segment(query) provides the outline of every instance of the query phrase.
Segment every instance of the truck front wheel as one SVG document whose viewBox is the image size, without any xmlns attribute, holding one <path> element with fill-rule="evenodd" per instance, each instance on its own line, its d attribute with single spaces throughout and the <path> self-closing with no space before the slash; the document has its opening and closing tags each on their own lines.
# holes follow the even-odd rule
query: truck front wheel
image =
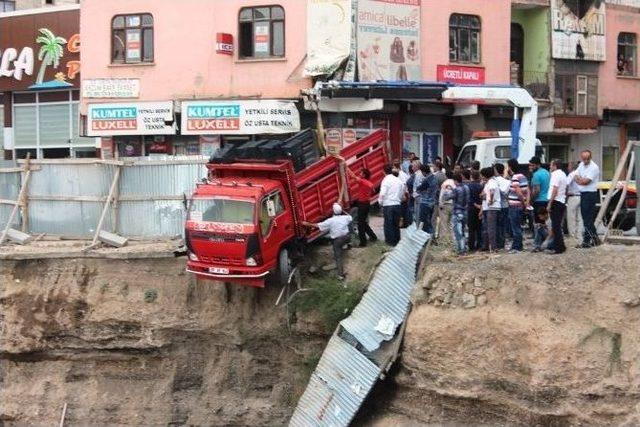
<svg viewBox="0 0 640 427">
<path fill-rule="evenodd" d="M 283 286 L 287 284 L 290 275 L 292 270 L 292 262 L 290 254 L 288 248 L 282 248 L 279 253 L 278 258 L 278 265 L 276 273 L 276 278 L 279 283 Z"/>
</svg>

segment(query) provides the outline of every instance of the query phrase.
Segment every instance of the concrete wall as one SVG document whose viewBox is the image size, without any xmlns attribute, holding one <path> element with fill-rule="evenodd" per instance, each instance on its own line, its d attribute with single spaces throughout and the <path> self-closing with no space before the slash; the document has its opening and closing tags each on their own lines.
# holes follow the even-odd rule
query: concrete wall
<svg viewBox="0 0 640 427">
<path fill-rule="evenodd" d="M 423 79 L 428 80 L 436 80 L 437 64 L 449 64 L 449 32 L 448 28 L 450 15 L 454 13 L 477 15 L 481 18 L 481 64 L 477 65 L 486 68 L 486 83 L 502 84 L 509 83 L 510 79 L 509 63 L 510 41 L 509 37 L 510 27 L 511 4 L 509 0 L 422 0 L 421 26 L 422 36 L 421 36 Z"/>
<path fill-rule="evenodd" d="M 154 100 L 229 97 L 257 97 L 298 98 L 301 88 L 311 85 L 308 80 L 288 80 L 302 62 L 306 51 L 305 23 L 306 19 L 306 2 L 299 0 L 280 0 L 272 3 L 258 0 L 158 0 L 151 2 L 145 0 L 82 0 L 81 20 L 83 79 L 104 78 L 141 78 L 140 100 Z M 237 54 L 238 12 L 243 7 L 276 3 L 282 6 L 286 12 L 285 30 L 286 56 L 282 60 L 239 61 Z M 155 63 L 138 65 L 110 65 L 111 21 L 115 14 L 150 12 L 154 18 Z M 216 32 L 233 33 L 236 55 L 229 56 L 216 53 Z M 86 102 L 82 102 L 82 112 L 86 112 Z"/>
<path fill-rule="evenodd" d="M 520 24 L 524 31 L 524 71 L 528 72 L 545 73 L 549 72 L 551 54 L 550 37 L 550 17 L 548 8 L 536 8 L 532 9 L 516 9 L 512 10 L 511 22 Z"/>
<path fill-rule="evenodd" d="M 606 62 L 601 64 L 599 72 L 599 115 L 605 109 L 634 110 L 640 110 L 640 74 L 636 71 L 636 77 L 618 77 L 617 72 L 617 40 L 620 32 L 636 33 L 637 41 L 640 42 L 640 14 L 636 10 L 608 4 L 607 8 L 606 49 Z M 640 66 L 640 63 L 636 57 L 636 69 Z"/>
</svg>

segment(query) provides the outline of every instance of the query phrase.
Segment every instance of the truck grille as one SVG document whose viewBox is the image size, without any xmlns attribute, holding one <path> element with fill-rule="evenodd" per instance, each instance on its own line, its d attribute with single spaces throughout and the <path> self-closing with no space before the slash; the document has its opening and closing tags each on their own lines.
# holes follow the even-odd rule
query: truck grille
<svg viewBox="0 0 640 427">
<path fill-rule="evenodd" d="M 199 256 L 201 261 L 206 263 L 217 264 L 237 266 L 244 266 L 244 260 L 240 259 L 236 259 L 227 257 L 219 257 L 203 256 Z"/>
</svg>

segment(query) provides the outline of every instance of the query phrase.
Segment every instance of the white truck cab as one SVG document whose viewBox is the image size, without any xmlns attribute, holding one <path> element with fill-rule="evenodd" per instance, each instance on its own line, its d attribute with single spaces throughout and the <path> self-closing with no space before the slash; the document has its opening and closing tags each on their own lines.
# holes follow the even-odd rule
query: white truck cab
<svg viewBox="0 0 640 427">
<path fill-rule="evenodd" d="M 473 161 L 479 161 L 482 168 L 491 166 L 496 163 L 501 163 L 506 164 L 508 160 L 512 158 L 511 151 L 511 139 L 510 132 L 494 132 L 495 135 L 490 137 L 474 135 L 472 140 L 464 144 L 463 148 L 458 157 L 457 162 L 469 168 Z M 543 149 L 540 140 L 535 138 L 535 156 L 540 157 L 542 163 L 546 163 Z M 522 152 L 518 161 L 521 164 L 527 164 L 530 158 L 523 158 Z"/>
</svg>

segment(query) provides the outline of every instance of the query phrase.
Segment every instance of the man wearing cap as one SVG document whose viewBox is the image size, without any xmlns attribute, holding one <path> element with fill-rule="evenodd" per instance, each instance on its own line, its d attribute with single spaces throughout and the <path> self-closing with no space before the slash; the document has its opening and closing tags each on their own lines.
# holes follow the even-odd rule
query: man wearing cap
<svg viewBox="0 0 640 427">
<path fill-rule="evenodd" d="M 340 204 L 334 202 L 333 207 L 333 216 L 319 223 L 303 222 L 303 225 L 317 228 L 322 232 L 329 232 L 329 236 L 332 240 L 333 251 L 337 269 L 338 279 L 342 281 L 345 279 L 344 266 L 344 251 L 343 247 L 350 241 L 350 225 L 352 222 L 352 216 L 344 213 Z"/>
</svg>

